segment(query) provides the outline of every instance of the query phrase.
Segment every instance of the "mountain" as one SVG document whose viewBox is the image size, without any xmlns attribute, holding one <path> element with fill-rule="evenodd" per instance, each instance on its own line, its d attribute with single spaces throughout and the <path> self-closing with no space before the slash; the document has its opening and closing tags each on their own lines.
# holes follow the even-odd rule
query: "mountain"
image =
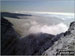
<svg viewBox="0 0 75 56">
<path fill-rule="evenodd" d="M 15 54 L 14 49 L 15 51 L 15 46 L 17 45 L 15 45 L 17 40 L 20 36 L 13 28 L 11 23 L 7 20 L 2 17 L 1 18 L 1 55 L 14 55 Z"/>
<path fill-rule="evenodd" d="M 42 55 L 46 55 L 46 56 L 54 56 L 54 55 L 60 55 L 61 56 L 61 54 L 65 55 L 66 53 L 64 53 L 65 54 L 61 53 L 63 49 L 63 52 L 67 51 L 66 52 L 69 52 L 70 51 L 70 52 L 73 52 L 71 54 L 67 54 L 69 56 L 69 55 L 75 55 L 74 51 L 75 51 L 75 21 L 71 23 L 69 28 L 68 31 L 65 32 L 64 35 L 62 35 L 59 40 L 55 42 L 55 44 L 53 46 L 46 50 Z M 57 50 L 59 50 L 57 51 Z M 59 53 L 59 52 L 61 52 Z M 61 50 L 61 51 L 60 51 Z M 60 54 L 61 53 L 61 54 Z"/>
<path fill-rule="evenodd" d="M 24 36 L 24 38 L 21 37 L 12 26 L 15 25 L 16 27 L 16 25 L 12 23 L 14 21 L 10 22 L 4 18 L 2 16 L 1 19 L 1 54 L 4 55 L 12 55 L 10 54 L 15 55 L 43 55 L 54 56 L 52 55 L 57 53 L 55 51 L 58 49 L 74 50 L 75 49 L 74 45 L 75 47 L 75 22 L 72 22 L 70 25 L 69 29 L 64 33 L 62 33 L 55 35 L 50 34 L 41 32 L 28 34 L 27 36 Z M 20 26 L 17 22 L 17 26 L 18 25 L 21 27 L 21 24 Z M 37 22 L 39 22 L 39 19 L 38 21 L 36 17 Z M 33 18 L 32 16 L 32 19 L 35 19 L 35 17 Z M 36 23 L 32 21 L 34 23 L 35 23 L 36 26 Z M 36 28 L 33 29 L 36 30 Z M 40 19 L 39 16 L 38 18 Z M 18 18 L 17 20 L 19 20 Z M 21 28 L 19 29 L 21 30 Z M 54 22 L 54 19 L 53 20 Z M 24 29 L 23 30 L 24 32 Z"/>
<path fill-rule="evenodd" d="M 69 29 L 64 33 L 56 34 L 58 35 L 53 35 L 46 33 L 30 34 L 27 36 L 21 39 L 19 39 L 21 40 L 17 42 L 17 46 L 18 46 L 16 50 L 18 55 L 42 55 L 40 54 L 45 55 L 51 56 L 57 52 L 54 52 L 58 49 L 64 49 L 69 50 L 67 49 L 71 50 L 75 49 L 75 47 L 73 45 L 75 42 L 74 43 L 75 39 L 75 22 L 72 22 L 70 25 Z M 71 47 L 72 47 L 72 48 L 71 49 Z M 19 50 L 19 51 L 18 52 L 18 50 Z"/>
</svg>

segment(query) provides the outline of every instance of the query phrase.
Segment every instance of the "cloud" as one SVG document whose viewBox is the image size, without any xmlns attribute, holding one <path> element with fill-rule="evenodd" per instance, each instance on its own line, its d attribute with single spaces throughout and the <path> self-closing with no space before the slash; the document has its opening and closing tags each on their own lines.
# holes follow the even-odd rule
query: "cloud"
<svg viewBox="0 0 75 56">
<path fill-rule="evenodd" d="M 54 35 L 64 32 L 68 30 L 68 28 L 65 24 L 60 22 L 61 23 L 51 25 L 49 24 L 45 24 L 39 23 L 39 21 L 32 19 L 34 20 L 30 19 L 19 19 L 7 18 L 13 25 L 14 29 L 22 36 L 24 37 L 25 36 L 32 33 L 38 33 L 42 32 L 43 33 L 54 34 Z M 46 23 L 48 23 L 47 21 Z M 37 19 L 38 19 L 38 18 L 37 17 Z M 39 18 L 39 20 L 40 20 L 40 19 Z M 43 22 L 43 19 L 42 20 Z"/>
<path fill-rule="evenodd" d="M 50 26 L 48 25 L 42 25 L 38 24 L 30 27 L 31 28 L 27 31 L 30 33 L 37 33 L 42 32 L 43 33 L 54 34 L 54 35 L 64 32 L 68 30 L 68 28 L 65 24 L 61 23 L 58 23 L 60 24 Z"/>
</svg>

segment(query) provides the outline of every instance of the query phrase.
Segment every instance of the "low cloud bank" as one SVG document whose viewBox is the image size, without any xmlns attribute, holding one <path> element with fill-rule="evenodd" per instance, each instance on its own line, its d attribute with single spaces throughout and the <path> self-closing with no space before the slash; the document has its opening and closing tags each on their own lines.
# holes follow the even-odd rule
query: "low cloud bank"
<svg viewBox="0 0 75 56">
<path fill-rule="evenodd" d="M 36 24 L 38 25 L 31 26 L 28 32 L 31 33 L 37 33 L 42 32 L 43 33 L 54 34 L 54 35 L 64 32 L 68 30 L 68 27 L 63 23 L 58 23 L 60 24 L 49 26 L 51 25 L 42 25 Z"/>
<path fill-rule="evenodd" d="M 51 25 L 39 23 L 37 20 L 23 19 L 18 19 L 8 18 L 8 20 L 12 23 L 15 30 L 23 37 L 29 34 L 34 33 L 34 34 L 37 33 L 42 32 L 42 33 L 55 34 L 53 35 L 59 34 L 68 30 L 68 28 L 63 22 L 59 22 L 61 23 Z"/>
</svg>

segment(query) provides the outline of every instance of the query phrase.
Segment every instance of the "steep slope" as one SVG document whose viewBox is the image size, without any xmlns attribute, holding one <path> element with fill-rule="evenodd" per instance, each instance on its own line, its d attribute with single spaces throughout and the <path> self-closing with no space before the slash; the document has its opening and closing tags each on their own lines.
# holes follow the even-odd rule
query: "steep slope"
<svg viewBox="0 0 75 56">
<path fill-rule="evenodd" d="M 43 55 L 46 55 L 46 56 L 53 56 L 57 54 L 57 55 L 60 55 L 61 56 L 61 54 L 64 54 L 65 55 L 66 53 L 62 53 L 63 50 L 64 52 L 66 51 L 67 52 L 71 51 L 72 53 L 70 54 L 70 53 L 67 53 L 67 55 L 69 56 L 69 55 L 75 55 L 74 52 L 75 52 L 75 21 L 70 24 L 70 26 L 67 32 L 65 32 L 58 41 L 55 42 L 55 44 L 51 47 L 48 50 L 43 53 Z M 60 52 L 61 51 L 61 52 Z M 60 53 L 59 52 L 60 52 Z"/>
</svg>

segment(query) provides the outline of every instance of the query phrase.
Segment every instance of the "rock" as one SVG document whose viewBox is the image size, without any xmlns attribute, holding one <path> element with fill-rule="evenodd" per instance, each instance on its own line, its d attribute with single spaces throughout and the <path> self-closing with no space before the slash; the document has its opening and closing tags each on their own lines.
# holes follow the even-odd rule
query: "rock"
<svg viewBox="0 0 75 56">
<path fill-rule="evenodd" d="M 2 17 L 1 18 L 1 54 L 4 55 L 12 55 L 13 54 L 14 56 L 15 52 L 16 44 L 17 40 L 19 37 L 19 36 L 16 31 L 12 28 L 12 24 L 7 20 Z"/>
<path fill-rule="evenodd" d="M 56 54 L 61 56 L 62 55 L 58 54 L 57 50 L 61 50 L 70 51 L 74 52 L 71 54 L 75 55 L 74 51 L 75 53 L 75 21 L 71 23 L 69 28 L 68 31 L 67 31 L 61 36 L 59 40 L 55 42 L 53 46 L 48 49 L 44 52 L 43 53 L 42 55 L 50 56 L 54 56 L 55 55 L 56 56 Z M 68 56 L 69 56 L 69 55 L 68 54 Z"/>
<path fill-rule="evenodd" d="M 37 54 L 37 55 L 41 55 L 47 49 L 52 45 L 52 42 L 50 40 L 55 37 L 55 35 L 51 35 L 46 33 L 31 34 L 21 39 L 17 42 L 17 49 L 16 49 L 17 55 L 36 55 Z M 51 44 L 50 43 L 51 43 Z M 50 44 L 50 45 L 49 44 Z M 18 51 L 19 50 L 19 51 Z"/>
<path fill-rule="evenodd" d="M 75 37 L 75 21 L 70 24 L 70 28 L 67 30 L 71 32 L 71 35 L 72 33 Z"/>
</svg>

